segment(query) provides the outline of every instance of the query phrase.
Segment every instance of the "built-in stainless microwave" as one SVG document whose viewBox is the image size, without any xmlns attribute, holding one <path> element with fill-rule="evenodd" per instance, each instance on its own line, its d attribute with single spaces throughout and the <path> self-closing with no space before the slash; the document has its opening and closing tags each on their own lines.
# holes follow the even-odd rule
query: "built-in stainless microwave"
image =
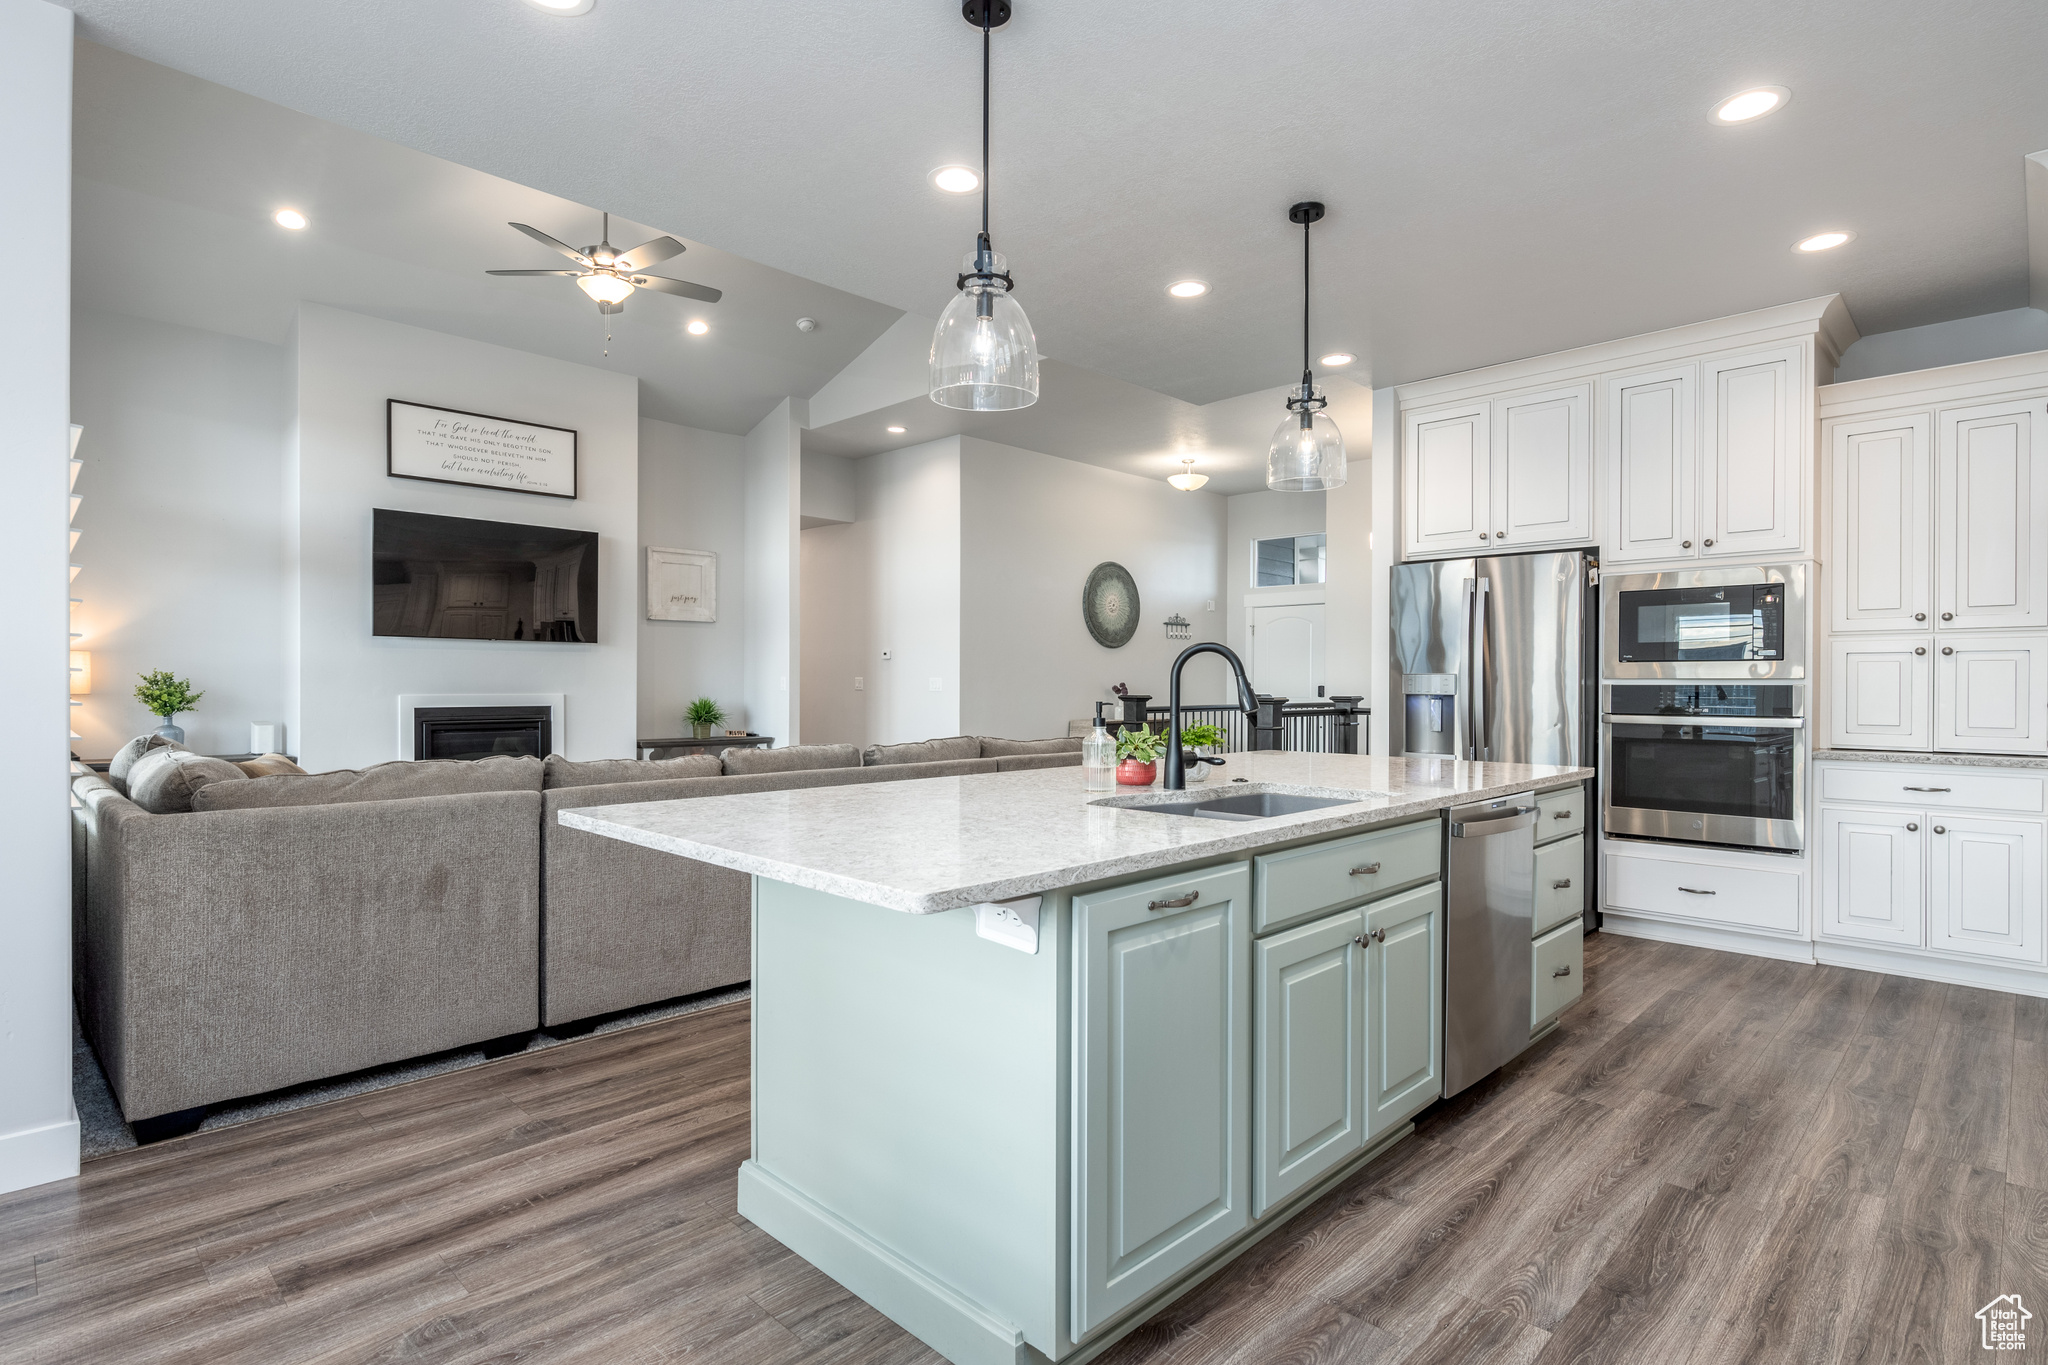
<svg viewBox="0 0 2048 1365">
<path fill-rule="evenodd" d="M 1610 680 L 1794 680 L 1808 677 L 1806 567 L 1800 563 L 1754 567 L 1692 569 L 1655 573 L 1609 575 L 1603 582 L 1603 676 Z"/>
</svg>

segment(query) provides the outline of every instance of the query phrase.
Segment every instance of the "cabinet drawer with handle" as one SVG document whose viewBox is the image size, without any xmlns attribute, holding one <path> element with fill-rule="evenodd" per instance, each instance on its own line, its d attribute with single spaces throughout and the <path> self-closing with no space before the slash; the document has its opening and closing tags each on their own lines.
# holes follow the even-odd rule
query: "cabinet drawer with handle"
<svg viewBox="0 0 2048 1365">
<path fill-rule="evenodd" d="M 1819 765 L 1821 798 L 1827 802 L 1854 801 L 1928 809 L 1967 809 L 2032 814 L 2048 810 L 2048 779 L 2026 772 L 1994 773 L 1944 766 L 1915 767 L 1895 764 L 1824 764 Z"/>
<path fill-rule="evenodd" d="M 1584 985 L 1583 924 L 1575 920 L 1557 928 L 1534 942 L 1532 953 L 1533 971 L 1531 1002 L 1531 1028 L 1541 1027 L 1583 994 Z"/>
<path fill-rule="evenodd" d="M 1539 845 L 1581 833 L 1585 826 L 1584 787 L 1574 787 L 1541 794 L 1537 798 L 1538 817 L 1534 832 L 1535 842 Z"/>
<path fill-rule="evenodd" d="M 1801 877 L 1799 873 L 1607 854 L 1603 882 L 1603 907 L 1621 913 L 1642 913 L 1787 933 L 1800 931 Z"/>
<path fill-rule="evenodd" d="M 1584 838 L 1580 836 L 1537 847 L 1535 854 L 1535 898 L 1532 935 L 1541 936 L 1568 920 L 1581 918 L 1585 901 L 1585 871 Z"/>
<path fill-rule="evenodd" d="M 1263 933 L 1336 909 L 1390 894 L 1438 879 L 1441 863 L 1441 821 L 1433 819 L 1260 856 L 1254 859 L 1254 933 Z"/>
</svg>

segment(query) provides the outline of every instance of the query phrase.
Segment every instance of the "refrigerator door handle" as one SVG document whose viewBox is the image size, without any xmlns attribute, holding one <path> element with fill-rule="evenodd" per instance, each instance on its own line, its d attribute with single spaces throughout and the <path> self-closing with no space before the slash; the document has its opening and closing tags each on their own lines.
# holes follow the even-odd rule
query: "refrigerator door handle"
<svg viewBox="0 0 2048 1365">
<path fill-rule="evenodd" d="M 1474 761 L 1485 761 L 1487 754 L 1485 739 L 1487 727 L 1485 633 L 1489 606 L 1490 579 L 1477 576 L 1468 594 L 1468 701 L 1470 751 L 1468 757 Z"/>
</svg>

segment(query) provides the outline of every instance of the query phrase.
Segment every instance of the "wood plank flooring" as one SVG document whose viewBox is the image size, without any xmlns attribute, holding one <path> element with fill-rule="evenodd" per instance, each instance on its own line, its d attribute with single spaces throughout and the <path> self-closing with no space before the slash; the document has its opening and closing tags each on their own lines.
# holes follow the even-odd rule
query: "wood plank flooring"
<svg viewBox="0 0 2048 1365">
<path fill-rule="evenodd" d="M 1588 992 L 1559 1029 L 1500 1075 L 1426 1114 L 1416 1133 L 1108 1352 L 1107 1365 L 1322 1365 L 1960 1361 L 1980 1358 L 1975 1311 L 2001 1292 L 2022 1294 L 2048 1351 L 2048 1001 L 1599 935 L 1588 946 Z M 733 1172 L 748 1145 L 748 1007 L 737 1004 L 89 1163 L 79 1181 L 0 1197 L 0 1359 L 9 1365 L 354 1362 L 766 1365 L 934 1365 L 936 1355 L 736 1215 Z"/>
</svg>

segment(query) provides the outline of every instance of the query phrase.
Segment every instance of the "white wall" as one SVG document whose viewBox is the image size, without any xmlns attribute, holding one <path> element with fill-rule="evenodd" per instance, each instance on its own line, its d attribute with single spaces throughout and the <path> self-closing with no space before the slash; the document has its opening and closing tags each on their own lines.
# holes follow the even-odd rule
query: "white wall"
<svg viewBox="0 0 2048 1365">
<path fill-rule="evenodd" d="M 1211 493 L 1183 493 L 1167 483 L 972 438 L 961 438 L 961 727 L 967 732 L 1029 739 L 1066 735 L 1070 720 L 1088 717 L 1117 681 L 1166 702 L 1170 664 L 1189 642 L 1168 640 L 1162 623 L 1177 612 L 1191 623 L 1194 641 L 1221 640 L 1227 622 L 1223 608 L 1226 499 Z M 1094 642 L 1081 616 L 1081 590 L 1095 565 L 1115 560 L 1131 572 L 1140 593 L 1140 623 L 1132 641 L 1113 651 Z M 1222 702 L 1236 698 L 1223 662 L 1210 655 L 1191 662 L 1183 680 L 1185 702 Z"/>
<path fill-rule="evenodd" d="M 1356 526 L 1361 510 L 1371 530 L 1367 541 L 1369 601 L 1377 627 L 1370 628 L 1364 642 L 1365 677 L 1354 681 L 1355 644 L 1346 646 L 1344 671 L 1332 673 L 1345 692 L 1364 695 L 1371 712 L 1367 727 L 1370 753 L 1388 755 L 1391 682 L 1391 641 L 1385 613 L 1390 609 L 1392 569 L 1399 552 L 1399 412 L 1395 389 L 1387 387 L 1374 390 L 1373 436 L 1376 449 L 1386 452 L 1386 458 L 1371 461 L 1366 489 L 1366 508 L 1359 509 L 1354 498 L 1331 508 L 1331 519 Z"/>
<path fill-rule="evenodd" d="M 38 0 L 0 0 L 0 179 L 10 211 L 0 216 L 0 257 L 18 265 L 0 278 L 0 568 L 13 596 L 12 641 L 0 654 L 0 712 L 6 715 L 16 757 L 14 778 L 0 786 L 0 862 L 5 865 L 6 895 L 0 902 L 0 1193 L 78 1174 L 78 1123 L 71 1099 L 70 966 L 66 536 L 68 467 L 70 122 L 73 43 L 71 13 Z"/>
<path fill-rule="evenodd" d="M 1225 565 L 1226 642 L 1242 656 L 1249 658 L 1248 609 L 1262 598 L 1299 602 L 1307 588 L 1260 588 L 1253 586 L 1252 542 L 1261 539 L 1314 534 L 1325 531 L 1325 493 L 1278 493 L 1271 490 L 1228 496 Z"/>
<path fill-rule="evenodd" d="M 1835 383 L 2048 349 L 2048 313 L 2036 308 L 2022 308 L 1861 337 L 1844 352 L 1832 378 Z"/>
<path fill-rule="evenodd" d="M 297 581 L 286 607 L 287 637 L 298 636 L 297 697 L 287 696 L 293 746 L 309 768 L 353 767 L 398 758 L 398 695 L 564 693 L 567 713 L 556 745 L 572 759 L 633 755 L 639 589 L 637 379 L 627 376 L 305 303 L 300 310 L 295 342 L 297 413 L 286 488 L 296 491 Z M 371 634 L 372 510 L 377 507 L 599 532 L 599 641 L 590 644 L 376 637 Z M 385 471 L 386 401 L 391 397 L 577 430 L 580 495 L 574 500 L 389 477 Z"/>
<path fill-rule="evenodd" d="M 800 638 L 801 627 L 799 522 L 801 493 L 800 411 L 796 400 L 785 399 L 744 438 L 745 639 L 743 689 L 745 722 L 749 729 L 774 736 L 778 745 L 801 743 Z"/>
<path fill-rule="evenodd" d="M 697 696 L 710 696 L 722 705 L 735 729 L 743 719 L 746 603 L 746 557 L 744 551 L 744 443 L 741 437 L 644 418 L 640 420 L 638 531 L 643 551 L 636 556 L 639 585 L 634 615 L 638 623 L 638 731 L 644 737 L 687 734 L 682 711 Z M 646 618 L 645 546 L 710 551 L 717 555 L 717 620 L 713 622 L 650 621 Z"/>
<path fill-rule="evenodd" d="M 802 640 L 801 645 L 801 729 L 808 743 L 851 743 L 863 746 L 874 741 L 869 722 L 867 690 L 881 682 L 883 666 L 872 651 L 873 625 L 870 590 L 874 570 L 870 560 L 874 526 L 856 519 L 847 524 L 825 524 L 801 531 Z M 855 475 L 866 461 L 849 462 Z M 854 687 L 856 677 L 865 687 Z"/>
<path fill-rule="evenodd" d="M 138 673 L 166 668 L 206 693 L 198 709 L 178 717 L 192 747 L 211 753 L 239 753 L 248 745 L 250 721 L 277 722 L 284 716 L 279 575 L 284 563 L 282 467 L 289 410 L 286 351 L 278 346 L 81 307 L 72 314 L 73 420 L 83 425 L 78 548 L 81 646 L 92 654 L 94 691 L 74 713 L 80 755 L 100 760 L 159 722 L 132 696 Z"/>
<path fill-rule="evenodd" d="M 828 454 L 806 452 L 801 457 L 800 523 L 804 529 L 826 524 L 851 523 L 856 517 L 856 461 Z"/>
</svg>

